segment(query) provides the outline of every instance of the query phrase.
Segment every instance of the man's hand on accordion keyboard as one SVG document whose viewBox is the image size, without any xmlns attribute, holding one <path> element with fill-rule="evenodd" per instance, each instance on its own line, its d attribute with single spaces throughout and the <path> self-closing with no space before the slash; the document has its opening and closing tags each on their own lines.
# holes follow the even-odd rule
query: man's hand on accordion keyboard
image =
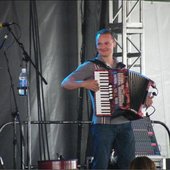
<svg viewBox="0 0 170 170">
<path fill-rule="evenodd" d="M 153 96 L 149 96 L 149 95 L 146 97 L 145 104 L 147 108 L 150 107 L 153 103 Z"/>
<path fill-rule="evenodd" d="M 99 85 L 97 81 L 98 80 L 85 80 L 85 82 L 84 80 L 82 84 L 84 84 L 82 86 L 87 89 L 90 90 L 91 90 L 95 92 L 99 90 Z"/>
</svg>

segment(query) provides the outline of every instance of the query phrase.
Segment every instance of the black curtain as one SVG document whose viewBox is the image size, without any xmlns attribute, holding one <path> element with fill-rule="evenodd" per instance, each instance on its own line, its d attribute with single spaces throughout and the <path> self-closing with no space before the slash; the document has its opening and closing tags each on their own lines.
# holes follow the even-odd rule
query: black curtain
<svg viewBox="0 0 170 170">
<path fill-rule="evenodd" d="M 109 14 L 108 7 L 109 9 L 109 4 L 107 0 L 94 0 L 90 1 L 83 1 L 82 10 L 83 8 L 81 24 L 82 24 L 82 44 L 81 53 L 82 51 L 80 58 L 81 63 L 95 56 L 96 54 L 95 40 L 96 32 L 101 29 L 107 27 L 109 27 L 109 17 L 108 19 Z M 79 138 L 80 142 L 78 146 L 79 150 L 77 151 L 81 152 L 79 159 L 81 164 L 86 164 L 87 167 L 87 159 L 92 156 L 91 153 L 91 137 L 89 132 L 90 128 L 90 124 L 85 124 L 87 125 L 79 126 L 78 136 L 78 140 Z M 82 120 L 86 120 L 91 121 L 92 115 L 91 105 L 87 90 L 81 89 L 80 88 L 79 97 L 79 108 L 82 108 L 82 111 L 79 111 L 79 115 L 83 115 L 81 116 Z M 79 129 L 83 129 L 82 131 Z"/>
<path fill-rule="evenodd" d="M 71 91 L 67 91 L 61 88 L 60 84 L 64 77 L 66 76 L 78 66 L 79 57 L 83 61 L 92 57 L 96 54 L 95 45 L 95 34 L 97 30 L 107 25 L 108 2 L 100 0 L 88 1 L 81 1 L 81 4 L 76 1 L 59 1 L 37 1 L 34 5 L 34 10 L 30 10 L 30 1 L 0 1 L 0 22 L 16 22 L 19 26 L 11 24 L 11 28 L 30 56 L 34 63 L 36 63 L 36 57 L 39 56 L 39 69 L 49 85 L 42 83 L 44 102 L 46 121 L 54 121 L 54 124 L 47 124 L 46 129 L 48 140 L 50 159 L 57 159 L 57 154 L 61 155 L 66 159 L 72 159 L 80 157 L 79 164 L 85 164 L 86 150 L 89 143 L 87 142 L 88 134 L 88 125 L 81 126 L 77 124 L 63 124 L 62 121 L 90 120 L 90 103 L 86 92 L 84 92 L 83 100 L 80 101 L 81 94 L 79 90 Z M 9 33 L 8 37 L 0 51 L 0 94 L 1 98 L 0 103 L 0 123 L 1 127 L 0 136 L 0 154 L 7 169 L 13 168 L 14 157 L 13 152 L 14 145 L 13 132 L 13 112 L 15 112 L 15 103 L 11 88 L 11 84 L 7 67 L 7 63 L 4 54 L 5 50 L 9 61 L 9 68 L 12 76 L 16 97 L 17 104 L 20 118 L 23 124 L 24 132 L 25 148 L 24 152 L 25 156 L 24 162 L 21 163 L 21 158 L 20 154 L 21 148 L 19 126 L 17 121 L 17 138 L 16 142 L 17 154 L 17 168 L 19 169 L 21 164 L 28 164 L 28 158 L 27 133 L 28 129 L 27 122 L 29 108 L 31 115 L 31 121 L 35 121 L 39 120 L 39 112 L 37 93 L 37 79 L 36 72 L 33 66 L 28 62 L 30 69 L 29 75 L 30 79 L 30 104 L 29 106 L 27 97 L 21 97 L 17 95 L 18 78 L 23 62 L 23 53 L 21 49 L 15 41 L 13 37 Z M 33 165 L 37 165 L 38 160 L 44 159 L 40 153 L 39 124 L 31 124 L 31 161 Z M 0 41 L 1 45 L 8 30 L 5 27 L 0 29 Z M 81 35 L 83 39 L 82 46 L 82 54 L 78 53 L 78 40 Z M 34 31 L 29 25 L 38 24 L 34 29 L 39 29 L 37 33 L 39 38 L 35 40 L 36 35 L 32 36 Z M 78 25 L 82 26 L 82 34 L 78 36 Z M 82 20 L 78 20 L 78 10 L 82 16 Z M 35 51 L 37 47 L 39 52 Z"/>
</svg>

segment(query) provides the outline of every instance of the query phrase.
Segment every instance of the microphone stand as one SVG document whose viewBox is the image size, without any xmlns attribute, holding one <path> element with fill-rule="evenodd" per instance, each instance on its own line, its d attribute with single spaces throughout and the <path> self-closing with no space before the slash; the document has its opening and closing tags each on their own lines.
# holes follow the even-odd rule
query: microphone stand
<svg viewBox="0 0 170 170">
<path fill-rule="evenodd" d="M 13 168 L 16 169 L 17 155 L 16 149 L 17 139 L 16 134 L 17 136 L 16 131 L 16 116 L 18 116 L 18 109 L 17 105 L 16 98 L 14 90 L 13 82 L 11 74 L 9 67 L 9 63 L 8 58 L 4 50 L 5 61 L 6 59 L 8 74 L 9 72 L 10 82 L 11 86 L 14 99 L 15 108 L 15 112 L 12 113 L 13 121 L 12 120 L 13 128 L 13 146 L 14 144 L 13 151 Z M 0 47 L 0 51 L 2 49 L 4 44 L 8 37 L 8 34 L 5 34 L 3 41 Z"/>
<path fill-rule="evenodd" d="M 13 168 L 16 169 L 17 167 L 17 152 L 16 148 L 17 142 L 17 132 L 16 127 L 17 129 L 16 123 L 17 125 L 17 119 L 19 124 L 20 130 L 20 134 L 21 144 L 25 143 L 24 142 L 24 138 L 22 132 L 21 123 L 19 115 L 18 107 L 17 105 L 15 92 L 14 87 L 13 81 L 9 66 L 9 61 L 5 51 L 4 50 L 4 54 L 7 65 L 8 75 L 9 73 L 10 83 L 11 87 L 14 100 L 15 110 L 16 111 L 12 112 L 13 122 L 13 146 L 14 144 L 13 151 Z M 4 44 L 8 37 L 7 33 L 4 37 L 4 39 L 0 47 L 0 49 L 2 48 Z M 22 150 L 21 148 L 20 157 L 21 161 L 21 165 L 20 165 L 22 168 Z"/>
<path fill-rule="evenodd" d="M 17 43 L 21 49 L 23 53 L 24 59 L 27 63 L 29 61 L 32 65 L 36 71 L 38 75 L 39 76 L 40 76 L 44 83 L 47 85 L 47 81 L 45 79 L 39 71 L 37 67 L 33 62 L 31 58 L 28 54 L 24 48 L 23 44 L 20 42 L 19 41 L 11 29 L 10 26 L 7 26 L 8 31 L 9 31 Z M 28 90 L 28 101 L 27 99 L 28 103 L 28 170 L 32 169 L 31 168 L 32 161 L 31 152 L 31 121 L 30 106 L 29 108 L 30 104 L 29 91 L 29 87 Z"/>
<path fill-rule="evenodd" d="M 39 71 L 37 67 L 33 62 L 31 58 L 28 54 L 24 48 L 23 44 L 20 42 L 19 41 L 11 29 L 9 25 L 7 28 L 9 32 L 10 32 L 17 43 L 23 52 L 24 57 L 26 57 L 24 59 L 27 63 L 29 61 L 33 66 L 38 74 L 46 85 L 48 84 L 44 77 L 42 75 Z"/>
</svg>

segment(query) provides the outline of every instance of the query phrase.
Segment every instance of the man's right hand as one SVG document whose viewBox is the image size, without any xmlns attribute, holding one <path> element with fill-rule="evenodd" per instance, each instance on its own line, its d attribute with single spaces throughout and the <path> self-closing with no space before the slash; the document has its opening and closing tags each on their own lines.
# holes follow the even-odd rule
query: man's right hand
<svg viewBox="0 0 170 170">
<path fill-rule="evenodd" d="M 82 82 L 82 86 L 87 89 L 90 90 L 94 91 L 95 92 L 99 90 L 99 85 L 97 81 L 98 80 L 86 80 Z"/>
</svg>

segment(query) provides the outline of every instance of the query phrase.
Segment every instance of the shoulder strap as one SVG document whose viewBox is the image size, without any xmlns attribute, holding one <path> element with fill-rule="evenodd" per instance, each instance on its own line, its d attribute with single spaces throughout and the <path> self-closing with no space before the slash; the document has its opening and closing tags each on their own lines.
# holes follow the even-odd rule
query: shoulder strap
<svg viewBox="0 0 170 170">
<path fill-rule="evenodd" d="M 121 62 L 118 62 L 116 68 L 118 69 L 122 69 L 126 67 L 126 65 Z"/>
<path fill-rule="evenodd" d="M 94 59 L 87 60 L 94 63 L 101 67 L 105 68 L 105 69 L 109 70 L 112 69 L 103 62 L 99 60 L 94 58 Z"/>
<path fill-rule="evenodd" d="M 108 70 L 110 70 L 112 69 L 103 62 L 102 61 L 95 58 L 94 59 L 86 60 L 92 62 L 100 66 L 101 67 L 102 67 Z M 121 62 L 118 62 L 116 68 L 117 69 L 122 69 L 126 67 L 126 65 Z"/>
</svg>

